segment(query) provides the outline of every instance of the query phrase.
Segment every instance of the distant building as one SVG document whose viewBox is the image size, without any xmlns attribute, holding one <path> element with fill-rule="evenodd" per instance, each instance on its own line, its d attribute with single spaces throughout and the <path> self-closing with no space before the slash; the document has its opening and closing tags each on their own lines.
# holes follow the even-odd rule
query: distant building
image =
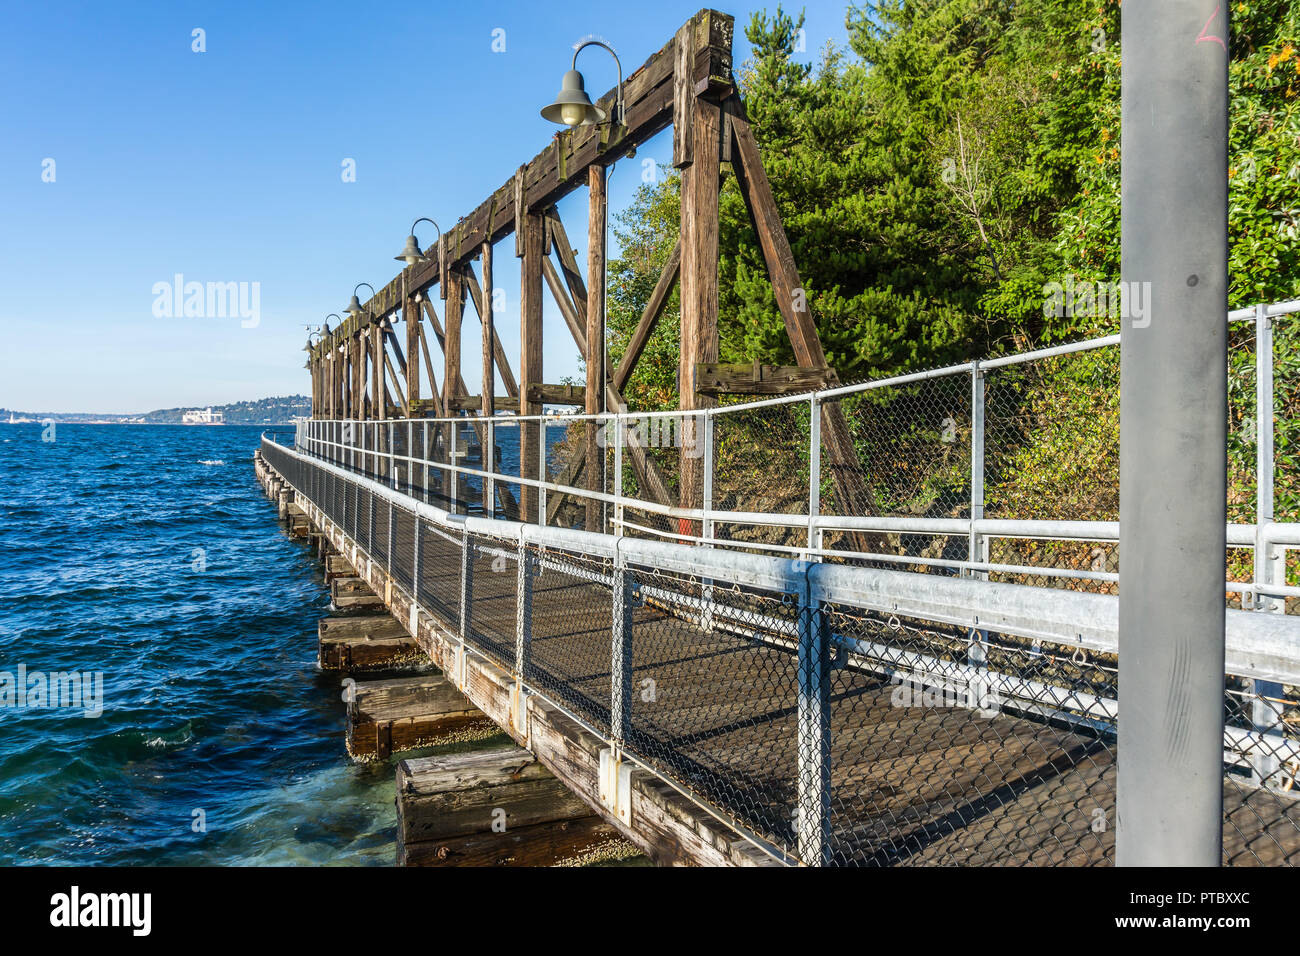
<svg viewBox="0 0 1300 956">
<path fill-rule="evenodd" d="M 206 409 L 200 409 L 188 410 L 183 413 L 183 423 L 187 425 L 217 425 L 224 424 L 224 415 L 220 410 L 214 411 L 210 406 Z"/>
</svg>

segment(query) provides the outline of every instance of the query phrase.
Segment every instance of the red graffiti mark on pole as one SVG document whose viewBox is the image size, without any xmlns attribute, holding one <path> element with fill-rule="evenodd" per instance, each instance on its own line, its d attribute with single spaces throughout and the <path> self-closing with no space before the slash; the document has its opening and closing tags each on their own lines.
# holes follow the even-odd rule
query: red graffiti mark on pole
<svg viewBox="0 0 1300 956">
<path fill-rule="evenodd" d="M 1216 35 L 1207 33 L 1212 22 L 1216 19 L 1219 14 L 1221 6 L 1216 6 L 1215 10 L 1211 16 L 1206 22 L 1196 40 L 1196 44 L 1203 42 L 1217 42 L 1227 53 L 1226 43 L 1222 38 Z"/>
</svg>

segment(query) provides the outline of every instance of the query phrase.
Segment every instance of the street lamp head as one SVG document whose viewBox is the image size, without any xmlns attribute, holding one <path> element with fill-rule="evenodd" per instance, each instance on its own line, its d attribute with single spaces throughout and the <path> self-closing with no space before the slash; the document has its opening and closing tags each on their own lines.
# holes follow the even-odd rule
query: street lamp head
<svg viewBox="0 0 1300 956">
<path fill-rule="evenodd" d="M 575 69 L 570 69 L 564 75 L 559 93 L 551 104 L 541 110 L 542 117 L 552 122 L 569 127 L 599 123 L 605 119 L 604 111 L 595 106 L 586 92 L 582 74 Z"/>
<path fill-rule="evenodd" d="M 405 246 L 401 253 L 393 258 L 398 261 L 404 261 L 408 266 L 412 266 L 421 261 L 424 261 L 426 257 L 419 247 L 416 237 L 412 234 L 407 236 Z"/>
<path fill-rule="evenodd" d="M 404 261 L 407 266 L 413 266 L 419 262 L 428 260 L 427 255 L 421 250 L 415 235 L 415 228 L 421 222 L 427 222 L 435 226 L 440 240 L 441 234 L 441 229 L 435 221 L 427 217 L 422 217 L 414 222 L 411 228 L 410 233 L 406 239 L 405 246 L 400 254 L 394 257 L 396 261 Z"/>
<path fill-rule="evenodd" d="M 355 316 L 362 314 L 364 310 L 357 296 L 357 292 L 360 288 L 365 287 L 369 288 L 373 298 L 375 294 L 375 290 L 369 283 L 361 282 L 356 285 L 350 301 L 344 311 L 350 315 Z"/>
</svg>

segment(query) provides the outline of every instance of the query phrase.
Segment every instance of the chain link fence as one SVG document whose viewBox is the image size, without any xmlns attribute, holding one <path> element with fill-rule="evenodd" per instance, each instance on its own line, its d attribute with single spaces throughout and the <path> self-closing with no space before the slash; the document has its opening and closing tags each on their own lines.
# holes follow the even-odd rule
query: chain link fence
<svg viewBox="0 0 1300 956">
<path fill-rule="evenodd" d="M 779 854 L 811 865 L 1103 864 L 1114 862 L 1118 663 L 1115 640 L 1086 642 L 1074 632 L 964 618 L 934 605 L 910 612 L 888 603 L 923 579 L 1040 585 L 1045 603 L 1117 592 L 1119 346 L 1104 341 L 1034 356 L 980 363 L 821 393 L 691 413 L 478 421 L 310 422 L 299 430 L 298 447 L 345 470 L 324 469 L 267 441 L 262 454 L 452 635 Z M 1274 615 L 1298 610 L 1300 539 L 1274 523 L 1300 519 L 1300 363 L 1290 327 L 1275 318 L 1263 335 L 1257 322 L 1230 326 L 1229 464 L 1230 547 L 1225 559 L 1227 606 Z M 1300 706 L 1297 665 L 1283 674 L 1242 665 L 1226 675 L 1224 703 L 1224 863 L 1293 865 L 1300 857 Z M 881 579 L 883 598 L 813 586 L 822 570 L 866 574 L 925 573 Z M 417 514 L 417 501 L 450 513 L 526 521 L 497 536 Z M 584 547 L 548 540 L 550 527 L 601 532 Z M 1266 395 L 1273 406 L 1272 452 L 1263 447 L 1257 408 Z M 593 436 L 599 441 L 595 496 L 586 472 Z M 1284 531 L 1261 544 L 1265 522 Z M 716 546 L 671 549 L 664 541 Z"/>
<path fill-rule="evenodd" d="M 1115 653 L 1023 629 L 985 630 L 915 614 L 888 613 L 841 587 L 817 587 L 809 565 L 773 558 L 709 560 L 729 553 L 642 543 L 622 555 L 607 535 L 587 549 L 462 530 L 417 515 L 414 502 L 264 442 L 264 458 L 391 575 L 443 629 L 573 714 L 637 759 L 791 859 L 829 865 L 997 864 L 1092 864 L 1113 862 L 1117 673 Z M 1300 852 L 1300 804 L 1291 796 L 1298 753 L 1295 703 L 1266 682 L 1230 677 L 1225 745 L 1225 863 L 1294 863 Z"/>
</svg>

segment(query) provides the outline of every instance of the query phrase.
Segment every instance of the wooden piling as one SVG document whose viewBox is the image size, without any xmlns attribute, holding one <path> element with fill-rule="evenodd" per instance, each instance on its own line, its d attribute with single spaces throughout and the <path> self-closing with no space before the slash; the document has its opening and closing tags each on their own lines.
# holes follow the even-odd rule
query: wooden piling
<svg viewBox="0 0 1300 956">
<path fill-rule="evenodd" d="M 415 677 L 354 683 L 348 704 L 346 741 L 348 754 L 355 760 L 385 759 L 394 752 L 429 745 L 490 737 L 498 733 L 495 725 L 477 709 L 441 674 L 429 674 Z"/>
<path fill-rule="evenodd" d="M 546 866 L 591 853 L 603 846 L 623 846 L 614 827 L 599 818 L 527 750 L 513 745 L 490 750 L 401 760 L 397 770 L 397 863 L 406 866 Z"/>
<path fill-rule="evenodd" d="M 368 584 L 357 577 L 339 577 L 330 583 L 332 604 L 337 610 L 348 610 L 384 608 L 382 598 L 375 594 Z"/>
<path fill-rule="evenodd" d="M 374 615 L 322 618 L 318 625 L 318 665 L 324 670 L 360 671 L 400 668 L 427 661 L 427 657 L 404 626 L 385 613 Z"/>
</svg>

